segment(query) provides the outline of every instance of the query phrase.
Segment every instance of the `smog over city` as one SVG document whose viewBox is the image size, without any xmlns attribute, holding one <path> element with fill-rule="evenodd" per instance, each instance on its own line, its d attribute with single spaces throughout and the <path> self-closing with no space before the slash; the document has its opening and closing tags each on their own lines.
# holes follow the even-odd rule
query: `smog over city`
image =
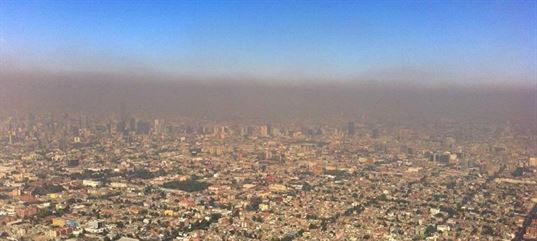
<svg viewBox="0 0 537 241">
<path fill-rule="evenodd" d="M 212 1 L 126 1 L 0 0 L 0 240 L 449 240 L 537 240 L 537 1 L 401 1 Z"/>
</svg>

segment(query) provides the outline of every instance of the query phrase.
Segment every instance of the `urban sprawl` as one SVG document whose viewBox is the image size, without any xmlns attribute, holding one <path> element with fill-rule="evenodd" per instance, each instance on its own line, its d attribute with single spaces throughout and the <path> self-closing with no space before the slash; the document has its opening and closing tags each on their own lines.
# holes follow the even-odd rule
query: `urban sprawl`
<svg viewBox="0 0 537 241">
<path fill-rule="evenodd" d="M 537 132 L 511 123 L 441 120 L 417 124 L 407 124 L 362 118 L 354 120 L 307 122 L 300 121 L 235 123 L 173 118 L 157 118 L 137 117 L 125 114 L 104 116 L 71 113 L 67 114 L 33 114 L 5 115 L 0 118 L 0 240 L 341 240 L 537 240 Z"/>
</svg>

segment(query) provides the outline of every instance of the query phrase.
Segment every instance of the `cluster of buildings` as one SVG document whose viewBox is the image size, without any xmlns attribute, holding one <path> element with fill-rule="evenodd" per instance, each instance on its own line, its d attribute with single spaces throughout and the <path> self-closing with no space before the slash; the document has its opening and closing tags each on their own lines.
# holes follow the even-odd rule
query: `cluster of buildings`
<svg viewBox="0 0 537 241">
<path fill-rule="evenodd" d="M 401 124 L 361 121 L 246 123 L 217 122 L 182 119 L 158 119 L 72 114 L 8 116 L 0 119 L 0 240 L 375 240 L 529 240 L 537 238 L 537 132 L 506 123 L 440 121 L 431 123 Z"/>
</svg>

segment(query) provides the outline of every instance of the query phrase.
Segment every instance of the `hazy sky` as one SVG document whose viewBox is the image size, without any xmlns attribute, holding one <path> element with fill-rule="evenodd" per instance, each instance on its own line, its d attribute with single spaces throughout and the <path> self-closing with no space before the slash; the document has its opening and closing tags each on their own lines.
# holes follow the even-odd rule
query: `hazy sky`
<svg viewBox="0 0 537 241">
<path fill-rule="evenodd" d="M 173 76 L 200 76 L 234 78 L 250 77 L 270 81 L 353 81 L 374 80 L 463 83 L 468 84 L 493 83 L 533 83 L 537 78 L 537 1 L 449 1 L 443 0 L 421 1 L 272 1 L 268 0 L 220 1 L 69 1 L 51 0 L 25 1 L 0 0 L 0 69 L 6 72 L 75 72 L 158 73 Z"/>
</svg>

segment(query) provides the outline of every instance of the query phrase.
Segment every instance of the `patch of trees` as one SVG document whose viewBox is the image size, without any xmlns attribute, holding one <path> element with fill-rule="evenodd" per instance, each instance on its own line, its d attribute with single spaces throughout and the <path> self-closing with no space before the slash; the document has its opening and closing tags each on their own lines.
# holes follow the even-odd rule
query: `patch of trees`
<svg viewBox="0 0 537 241">
<path fill-rule="evenodd" d="M 176 189 L 188 192 L 192 192 L 201 191 L 207 189 L 209 185 L 207 183 L 196 180 L 195 180 L 189 179 L 191 180 L 181 181 L 173 181 L 167 182 L 162 185 L 163 188 L 174 189 Z"/>
<path fill-rule="evenodd" d="M 163 171 L 153 172 L 151 172 L 145 169 L 136 169 L 138 170 L 131 171 L 124 173 L 124 176 L 129 179 L 133 179 L 137 178 L 144 179 L 150 179 L 155 178 L 161 176 L 165 174 Z"/>
<path fill-rule="evenodd" d="M 32 193 L 32 195 L 46 195 L 52 193 L 59 193 L 65 190 L 64 189 L 64 188 L 58 185 L 48 185 L 41 187 L 37 187 Z"/>
<path fill-rule="evenodd" d="M 483 235 L 487 235 L 494 236 L 494 229 L 490 226 L 486 225 L 482 227 L 482 229 L 481 234 Z"/>
<path fill-rule="evenodd" d="M 426 228 L 424 233 L 425 237 L 429 237 L 430 236 L 434 233 L 436 232 L 436 227 L 432 226 L 433 225 L 428 225 Z"/>
</svg>

